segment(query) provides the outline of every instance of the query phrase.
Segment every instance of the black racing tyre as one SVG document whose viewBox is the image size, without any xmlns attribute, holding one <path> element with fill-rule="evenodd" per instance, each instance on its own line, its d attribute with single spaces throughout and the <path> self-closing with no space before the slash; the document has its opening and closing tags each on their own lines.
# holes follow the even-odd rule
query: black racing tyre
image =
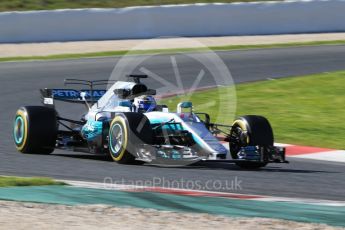
<svg viewBox="0 0 345 230">
<path fill-rule="evenodd" d="M 247 115 L 238 118 L 234 122 L 231 129 L 230 134 L 230 152 L 233 159 L 238 159 L 237 153 L 238 153 L 241 147 L 250 146 L 273 146 L 274 142 L 274 138 L 272 129 L 270 124 L 266 118 L 261 116 L 253 115 Z M 267 165 L 267 163 L 249 162 L 237 162 L 236 164 L 242 168 L 253 169 L 263 167 Z"/>
<path fill-rule="evenodd" d="M 18 109 L 15 116 L 14 123 L 13 136 L 16 148 L 19 152 L 33 154 L 48 154 L 53 152 L 55 147 L 57 135 L 57 129 L 58 129 L 56 113 L 55 109 L 41 106 L 28 106 Z"/>
<path fill-rule="evenodd" d="M 140 164 L 144 162 L 134 160 L 136 159 L 136 147 L 142 144 L 152 144 L 152 140 L 153 132 L 150 123 L 148 119 L 144 114 L 128 112 L 129 113 L 122 113 L 116 114 L 110 125 L 109 132 L 109 152 L 111 159 L 119 163 L 126 164 Z"/>
</svg>

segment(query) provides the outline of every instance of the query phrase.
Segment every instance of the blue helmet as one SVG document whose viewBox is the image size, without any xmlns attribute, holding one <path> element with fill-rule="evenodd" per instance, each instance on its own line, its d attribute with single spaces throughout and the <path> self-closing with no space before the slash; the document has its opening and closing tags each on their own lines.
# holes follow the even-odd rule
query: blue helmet
<svg viewBox="0 0 345 230">
<path fill-rule="evenodd" d="M 142 96 L 141 96 L 134 98 L 134 100 L 133 104 L 136 108 L 138 112 L 148 112 L 153 111 L 156 107 L 156 102 L 153 96 L 150 96 L 144 95 Z"/>
</svg>

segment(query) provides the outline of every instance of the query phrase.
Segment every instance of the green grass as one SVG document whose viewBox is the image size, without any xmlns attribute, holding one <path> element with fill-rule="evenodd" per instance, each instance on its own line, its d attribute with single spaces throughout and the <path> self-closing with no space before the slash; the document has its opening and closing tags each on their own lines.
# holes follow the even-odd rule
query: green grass
<svg viewBox="0 0 345 230">
<path fill-rule="evenodd" d="M 33 186 L 52 185 L 64 185 L 64 183 L 62 182 L 57 182 L 51 179 L 47 178 L 34 177 L 30 178 L 18 177 L 10 177 L 0 176 L 0 187 L 17 186 Z"/>
<path fill-rule="evenodd" d="M 126 0 L 0 0 L 0 11 L 16 11 L 39 10 L 52 10 L 56 9 L 77 8 L 116 8 L 132 6 L 160 5 L 175 4 L 182 4 L 203 3 L 224 2 L 222 3 L 243 2 L 250 2 L 255 0 L 131 0 L 130 1 Z M 256 0 L 257 1 L 266 1 L 264 0 Z"/>
<path fill-rule="evenodd" d="M 17 57 L 10 57 L 0 58 L 0 62 L 11 61 L 19 61 L 42 60 L 49 60 L 70 59 L 98 57 L 121 56 L 129 53 L 134 55 L 147 54 L 164 54 L 175 53 L 196 52 L 209 51 L 207 50 L 218 51 L 225 51 L 245 49 L 253 49 L 276 48 L 299 47 L 308 46 L 331 45 L 341 45 L 345 44 L 345 40 L 335 40 L 333 41 L 323 41 L 291 43 L 274 44 L 252 45 L 234 45 L 222 46 L 203 48 L 187 48 L 165 49 L 143 50 L 134 50 L 129 52 L 128 50 L 120 51 L 111 51 L 90 53 L 70 54 L 64 54 L 44 56 L 39 56 Z"/>
<path fill-rule="evenodd" d="M 278 142 L 342 149 L 345 149 L 345 71 L 319 74 L 300 77 L 283 78 L 283 79 L 241 84 L 236 86 L 237 96 L 237 108 L 236 115 L 254 114 L 263 115 L 269 119 L 273 127 L 277 143 Z M 231 87 L 225 87 L 194 93 L 190 99 L 195 106 L 196 111 L 200 110 L 199 105 L 206 101 L 214 100 L 216 105 L 201 109 L 205 112 L 209 112 L 211 116 L 218 117 L 218 121 L 231 125 L 231 120 L 227 114 L 231 113 L 231 102 L 219 109 L 219 102 L 228 100 L 226 92 Z M 178 102 L 184 100 L 186 96 L 168 99 L 164 99 L 163 102 L 174 108 Z"/>
</svg>

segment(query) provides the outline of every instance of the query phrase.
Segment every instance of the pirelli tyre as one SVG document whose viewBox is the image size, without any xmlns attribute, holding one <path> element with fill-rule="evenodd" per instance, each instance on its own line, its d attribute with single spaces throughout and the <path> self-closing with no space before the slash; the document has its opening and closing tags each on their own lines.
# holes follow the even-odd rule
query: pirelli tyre
<svg viewBox="0 0 345 230">
<path fill-rule="evenodd" d="M 55 147 L 57 135 L 57 122 L 56 113 L 55 109 L 41 106 L 27 106 L 21 108 L 17 110 L 14 121 L 13 136 L 16 148 L 19 152 L 33 154 L 48 154 L 53 152 Z"/>
<path fill-rule="evenodd" d="M 115 161 L 119 163 L 126 164 L 139 164 L 144 162 L 134 160 L 136 157 L 136 148 L 143 144 L 152 144 L 152 129 L 150 123 L 148 119 L 144 114 L 128 112 L 129 113 L 122 113 L 116 114 L 110 125 L 109 130 L 109 149 L 110 157 Z"/>
<path fill-rule="evenodd" d="M 273 132 L 270 124 L 266 118 L 261 116 L 253 115 L 247 115 L 238 118 L 234 122 L 231 129 L 230 134 L 230 152 L 233 159 L 238 159 L 238 153 L 241 147 L 250 146 L 273 146 L 274 142 Z M 263 167 L 268 164 L 264 162 L 238 162 L 237 165 L 243 168 L 252 169 Z"/>
</svg>

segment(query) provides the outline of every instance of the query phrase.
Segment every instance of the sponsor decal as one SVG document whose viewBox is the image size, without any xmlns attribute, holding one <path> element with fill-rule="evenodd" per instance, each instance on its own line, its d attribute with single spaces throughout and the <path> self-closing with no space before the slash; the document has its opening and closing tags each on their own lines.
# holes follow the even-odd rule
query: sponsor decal
<svg viewBox="0 0 345 230">
<path fill-rule="evenodd" d="M 81 100 L 81 93 L 85 93 L 85 97 L 86 99 L 90 99 L 92 98 L 96 100 L 100 99 L 106 92 L 106 90 L 83 90 L 65 89 L 52 89 L 52 97 L 58 99 L 74 99 Z"/>
</svg>

